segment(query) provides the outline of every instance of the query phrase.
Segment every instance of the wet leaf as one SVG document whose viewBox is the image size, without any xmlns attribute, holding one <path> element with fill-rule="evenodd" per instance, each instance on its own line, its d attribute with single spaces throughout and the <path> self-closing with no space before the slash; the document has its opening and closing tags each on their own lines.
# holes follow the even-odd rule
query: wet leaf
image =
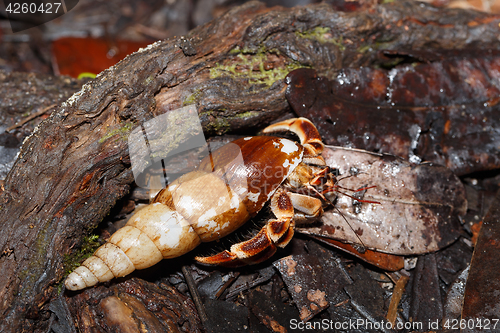
<svg viewBox="0 0 500 333">
<path fill-rule="evenodd" d="M 407 288 L 404 292 L 410 295 L 410 299 L 409 318 L 416 322 L 433 322 L 441 320 L 443 316 L 443 303 L 440 289 L 437 262 L 434 253 L 433 253 L 420 257 L 419 257 L 416 268 L 411 277 Z"/>
<path fill-rule="evenodd" d="M 375 251 L 367 250 L 361 253 L 355 247 L 350 244 L 343 243 L 339 241 L 329 238 L 317 236 L 311 236 L 314 238 L 324 243 L 326 243 L 336 248 L 338 248 L 351 254 L 362 260 L 375 266 L 382 270 L 389 271 L 396 271 L 402 269 L 404 266 L 404 257 L 379 252 Z"/>
<path fill-rule="evenodd" d="M 443 326 L 448 320 L 448 323 L 459 318 L 461 314 L 464 296 L 466 283 L 469 271 L 469 267 L 465 268 L 451 285 L 447 293 L 443 309 L 444 313 L 442 323 Z"/>
<path fill-rule="evenodd" d="M 274 265 L 279 271 L 288 288 L 299 311 L 301 320 L 305 322 L 309 320 L 317 314 L 330 306 L 324 282 L 320 280 L 322 276 L 318 273 L 323 269 L 319 262 L 319 259 L 313 256 L 303 255 L 297 255 L 295 256 L 287 256 L 275 262 Z M 326 269 L 334 269 L 333 265 L 332 267 L 323 267 Z"/>
<path fill-rule="evenodd" d="M 302 246 L 302 249 L 307 249 L 308 253 L 294 254 L 281 258 L 273 263 L 274 267 L 278 270 L 298 311 L 298 316 L 301 320 L 306 321 L 310 319 L 315 321 L 314 315 L 321 313 L 325 314 L 324 309 L 327 309 L 328 315 L 333 322 L 339 322 L 347 320 L 357 315 L 356 310 L 349 304 L 349 297 L 344 288 L 353 283 L 353 281 L 339 257 L 334 252 L 326 250 L 318 243 L 313 241 L 308 241 L 306 246 Z M 293 243 L 302 243 L 295 237 Z"/>
<path fill-rule="evenodd" d="M 499 250 L 500 246 L 499 242 L 500 236 L 500 191 L 499 191 L 485 218 L 481 228 L 471 263 L 466 285 L 462 313 L 462 319 L 469 320 L 484 325 L 488 322 L 490 327 L 495 326 L 498 331 L 498 320 L 500 317 L 500 311 L 498 297 L 500 286 L 499 272 L 498 268 L 500 264 Z M 473 327 L 468 326 L 463 332 L 474 332 L 478 331 L 479 326 Z"/>
<path fill-rule="evenodd" d="M 108 41 L 103 39 L 83 38 L 79 38 L 68 37 L 56 40 L 52 43 L 53 57 L 61 75 L 68 75 L 74 77 L 80 77 L 82 73 L 97 74 L 109 67 L 115 64 L 129 54 L 136 51 L 141 47 L 145 47 L 152 41 L 133 42 L 135 41 L 117 41 L 112 44 Z"/>
<path fill-rule="evenodd" d="M 255 290 L 253 290 L 249 295 L 250 308 L 252 312 L 258 319 L 261 325 L 265 325 L 270 330 L 265 332 L 273 332 L 284 333 L 288 332 L 287 327 L 289 329 L 290 321 L 297 318 L 297 311 L 293 308 L 276 299 L 267 296 L 262 292 Z"/>
<path fill-rule="evenodd" d="M 338 170 L 340 186 L 334 209 L 327 209 L 323 215 L 319 226 L 307 226 L 296 228 L 301 232 L 340 240 L 347 242 L 360 244 L 360 239 L 367 248 L 387 253 L 403 255 L 421 254 L 435 251 L 452 243 L 457 239 L 461 228 L 458 216 L 465 214 L 466 208 L 465 190 L 459 179 L 446 167 L 428 164 L 415 165 L 395 156 L 372 153 L 360 150 L 336 147 L 326 147 L 323 155 L 328 166 Z M 351 196 L 356 196 L 361 200 L 375 201 L 380 203 L 360 202 Z M 376 186 L 365 191 L 352 192 L 369 186 Z"/>
<path fill-rule="evenodd" d="M 460 175 L 480 170 L 499 168 L 500 164 L 500 151 L 498 147 L 500 128 L 498 86 L 500 58 L 496 53 L 485 52 L 484 58 L 462 57 L 443 60 L 428 64 L 404 64 L 388 70 L 363 67 L 356 69 L 342 69 L 332 81 L 322 77 L 318 77 L 313 69 L 300 69 L 288 74 L 286 96 L 296 114 L 314 119 L 325 143 L 365 149 L 372 151 L 389 153 L 415 161 L 430 161 L 444 165 Z"/>
</svg>

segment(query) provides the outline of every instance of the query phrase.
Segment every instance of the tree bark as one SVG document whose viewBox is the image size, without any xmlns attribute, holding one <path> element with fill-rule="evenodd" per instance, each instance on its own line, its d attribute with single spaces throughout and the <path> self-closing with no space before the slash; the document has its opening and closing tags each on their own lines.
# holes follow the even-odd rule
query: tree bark
<svg viewBox="0 0 500 333">
<path fill-rule="evenodd" d="M 7 178 L 0 199 L 0 272 L 0 330 L 7 332 L 44 330 L 49 326 L 47 308 L 56 297 L 64 275 L 64 256 L 77 251 L 84 236 L 104 218 L 116 202 L 128 192 L 133 181 L 126 137 L 134 127 L 159 115 L 188 104 L 195 104 L 206 134 L 215 134 L 262 126 L 289 109 L 285 97 L 285 75 L 294 68 L 312 67 L 323 75 L 333 75 L 340 67 L 368 65 L 377 61 L 377 49 L 411 49 L 434 48 L 460 49 L 474 45 L 494 45 L 497 41 L 499 18 L 484 14 L 454 10 L 438 10 L 418 3 L 398 1 L 351 13 L 337 12 L 325 4 L 294 8 L 267 8 L 261 3 L 251 2 L 230 11 L 221 17 L 193 30 L 186 36 L 158 42 L 130 56 L 101 74 L 62 105 L 25 140 L 18 158 Z"/>
</svg>

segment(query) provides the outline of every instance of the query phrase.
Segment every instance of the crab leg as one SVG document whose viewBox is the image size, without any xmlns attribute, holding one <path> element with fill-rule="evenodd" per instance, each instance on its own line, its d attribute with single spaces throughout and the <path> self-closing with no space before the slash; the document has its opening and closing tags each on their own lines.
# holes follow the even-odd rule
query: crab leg
<svg viewBox="0 0 500 333">
<path fill-rule="evenodd" d="M 253 264 L 261 262 L 272 256 L 276 251 L 277 247 L 285 247 L 293 237 L 294 223 L 293 219 L 294 211 L 291 198 L 287 192 L 281 188 L 276 191 L 271 200 L 271 209 L 277 219 L 271 220 L 260 230 L 258 234 L 249 240 L 232 245 L 230 251 L 226 250 L 210 257 L 196 257 L 195 259 L 202 263 L 236 266 L 242 264 Z"/>
<path fill-rule="evenodd" d="M 270 133 L 282 131 L 290 131 L 296 134 L 304 147 L 304 162 L 321 165 L 325 164 L 323 159 L 319 156 L 324 148 L 320 135 L 316 127 L 311 121 L 305 118 L 293 118 L 270 125 L 263 130 L 264 133 Z M 314 159 L 319 159 L 323 160 L 322 164 L 318 164 Z M 311 158 L 311 162 L 307 160 Z"/>
</svg>

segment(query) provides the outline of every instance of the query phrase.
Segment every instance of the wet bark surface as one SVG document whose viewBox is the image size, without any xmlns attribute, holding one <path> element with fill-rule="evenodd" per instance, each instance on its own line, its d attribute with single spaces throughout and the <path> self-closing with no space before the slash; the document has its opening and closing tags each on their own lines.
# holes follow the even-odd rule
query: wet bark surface
<svg viewBox="0 0 500 333">
<path fill-rule="evenodd" d="M 192 300 L 179 292 L 168 284 L 155 284 L 133 278 L 110 288 L 103 287 L 95 288 L 91 292 L 78 294 L 68 299 L 68 306 L 75 321 L 75 325 L 80 332 L 107 331 L 123 332 L 145 330 L 153 332 L 167 331 L 172 332 L 202 332 L 201 323 Z M 57 318 L 61 327 L 67 326 L 67 316 L 60 312 L 52 311 L 54 318 Z"/>
<path fill-rule="evenodd" d="M 0 72 L 0 89 L 2 93 L 0 97 L 0 147 L 0 182 L 4 180 L 12 166 L 23 140 L 33 132 L 34 128 L 69 97 L 81 88 L 87 80 L 78 80 L 67 77 L 57 77 L 43 74 L 12 72 Z"/>
<path fill-rule="evenodd" d="M 2 92 L 0 108 L 0 125 L 10 128 L 23 119 L 23 118 L 39 109 L 53 105 L 60 105 L 78 90 L 87 80 L 78 80 L 66 76 L 56 77 L 50 75 L 33 73 L 9 72 L 0 71 L 0 84 Z M 39 123 L 31 123 L 32 127 L 25 129 L 29 134 L 33 129 Z"/>
<path fill-rule="evenodd" d="M 193 30 L 186 36 L 158 42 L 128 57 L 115 66 L 105 71 L 59 107 L 26 140 L 0 194 L 0 218 L 1 224 L 0 253 L 0 325 L 2 331 L 41 331 L 54 330 L 52 313 L 59 311 L 64 316 L 66 307 L 57 299 L 65 272 L 64 259 L 79 251 L 83 239 L 129 191 L 133 181 L 126 138 L 133 128 L 154 117 L 187 104 L 195 104 L 206 133 L 210 135 L 233 131 L 252 132 L 290 110 L 285 97 L 285 75 L 294 68 L 311 66 L 323 75 L 334 75 L 341 67 L 355 67 L 377 63 L 377 49 L 415 49 L 430 48 L 461 49 L 481 44 L 494 47 L 497 40 L 500 18 L 480 13 L 437 9 L 407 1 L 390 3 L 350 13 L 339 12 L 324 4 L 290 9 L 272 8 L 253 2 L 232 10 L 218 19 Z M 343 292 L 331 299 L 343 305 L 347 295 Z M 254 307 L 257 318 L 263 322 L 267 319 Z M 330 315 L 336 317 L 343 306 L 333 309 Z M 345 310 L 344 316 L 354 311 L 352 306 Z M 71 327 L 71 323 L 61 323 L 59 327 Z M 255 304 L 259 304 L 259 295 L 254 295 Z"/>
</svg>

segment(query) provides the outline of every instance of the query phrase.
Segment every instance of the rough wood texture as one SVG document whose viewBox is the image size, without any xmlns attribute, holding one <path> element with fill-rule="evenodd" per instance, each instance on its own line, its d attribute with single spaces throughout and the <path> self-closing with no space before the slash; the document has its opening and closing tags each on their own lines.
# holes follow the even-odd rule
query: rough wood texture
<svg viewBox="0 0 500 333">
<path fill-rule="evenodd" d="M 142 331 L 149 332 L 181 332 L 198 333 L 202 332 L 201 323 L 192 300 L 178 292 L 175 288 L 161 283 L 158 285 L 135 278 L 131 278 L 126 281 L 109 288 L 102 286 L 90 289 L 89 292 L 78 294 L 68 300 L 68 304 L 76 325 L 80 332 L 93 332 L 101 330 L 109 332 L 138 332 Z M 53 311 L 64 328 L 70 324 L 61 321 L 65 318 L 60 312 Z"/>
<path fill-rule="evenodd" d="M 0 70 L 0 123 L 0 191 L 4 180 L 10 170 L 24 138 L 32 133 L 33 129 L 54 110 L 72 95 L 79 90 L 87 80 L 79 80 L 64 76 L 57 77 L 45 74 L 20 72 L 8 72 Z"/>
<path fill-rule="evenodd" d="M 65 76 L 55 77 L 50 75 L 35 73 L 13 72 L 6 72 L 0 69 L 0 90 L 2 93 L 0 96 L 0 124 L 8 128 L 22 120 L 26 115 L 27 111 L 33 113 L 45 107 L 55 104 L 60 104 L 81 88 L 81 85 L 86 82 Z M 23 131 L 32 131 L 33 127 L 23 128 Z"/>
<path fill-rule="evenodd" d="M 163 41 L 130 56 L 103 73 L 66 102 L 25 141 L 18 159 L 5 182 L 5 188 L 0 197 L 0 272 L 0 330 L 6 332 L 46 330 L 49 324 L 47 312 L 56 295 L 64 274 L 63 256 L 77 251 L 84 236 L 103 219 L 117 200 L 126 194 L 132 181 L 127 145 L 127 134 L 138 124 L 183 105 L 196 103 L 206 133 L 220 133 L 230 130 L 255 127 L 274 119 L 288 108 L 284 95 L 285 84 L 282 79 L 293 68 L 310 66 L 322 74 L 333 73 L 341 67 L 367 65 L 375 60 L 376 49 L 457 48 L 478 44 L 490 45 L 497 41 L 499 18 L 483 14 L 436 10 L 417 3 L 397 1 L 360 12 L 347 13 L 336 12 L 325 4 L 292 9 L 270 8 L 255 2 L 236 8 L 218 19 L 195 29 L 185 37 Z"/>
</svg>

